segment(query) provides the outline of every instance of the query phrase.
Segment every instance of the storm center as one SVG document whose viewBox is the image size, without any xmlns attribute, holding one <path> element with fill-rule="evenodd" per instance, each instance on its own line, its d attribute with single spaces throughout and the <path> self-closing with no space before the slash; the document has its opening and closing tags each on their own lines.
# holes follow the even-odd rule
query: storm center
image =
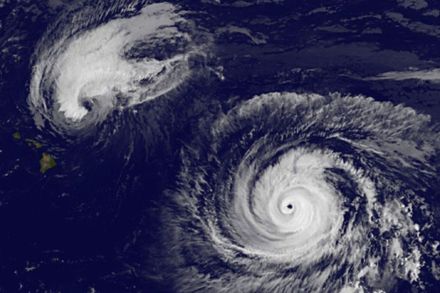
<svg viewBox="0 0 440 293">
<path fill-rule="evenodd" d="M 281 205 L 280 208 L 281 212 L 286 215 L 291 214 L 294 212 L 294 206 L 292 202 L 288 201 L 284 201 Z"/>
</svg>

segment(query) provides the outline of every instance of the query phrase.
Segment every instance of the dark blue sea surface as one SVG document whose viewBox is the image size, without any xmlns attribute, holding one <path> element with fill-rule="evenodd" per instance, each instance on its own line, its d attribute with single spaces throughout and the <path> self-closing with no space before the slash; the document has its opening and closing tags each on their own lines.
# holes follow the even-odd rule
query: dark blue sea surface
<svg viewBox="0 0 440 293">
<path fill-rule="evenodd" d="M 116 1 L 0 0 L 0 292 L 436 292 L 440 285 L 440 170 L 440 3 L 432 0 L 359 1 L 218 0 L 174 1 L 120 0 Z"/>
</svg>

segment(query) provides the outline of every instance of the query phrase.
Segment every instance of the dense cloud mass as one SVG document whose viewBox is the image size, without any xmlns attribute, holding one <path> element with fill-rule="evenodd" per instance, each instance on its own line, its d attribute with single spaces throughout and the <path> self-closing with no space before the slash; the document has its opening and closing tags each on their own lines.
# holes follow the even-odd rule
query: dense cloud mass
<svg viewBox="0 0 440 293">
<path fill-rule="evenodd" d="M 46 38 L 53 38 L 54 31 L 47 31 L 47 37 L 42 39 L 36 54 L 36 63 L 33 68 L 33 72 L 29 102 L 31 109 L 35 114 L 35 119 L 38 125 L 45 119 L 55 127 L 63 129 L 68 128 L 78 128 L 101 123 L 113 109 L 122 109 L 152 100 L 175 89 L 189 78 L 191 72 L 189 61 L 191 55 L 203 54 L 203 47 L 195 44 L 191 24 L 180 15 L 176 7 L 168 3 L 148 4 L 134 15 L 130 15 L 130 8 L 126 8 L 127 17 L 112 19 L 105 23 L 89 28 L 81 28 L 84 24 L 78 21 L 71 25 L 63 26 L 61 30 L 56 26 L 58 38 L 49 42 Z M 77 18 L 86 18 L 88 14 L 83 12 Z"/>
<path fill-rule="evenodd" d="M 205 138 L 191 146 L 183 154 L 179 188 L 172 196 L 178 207 L 176 212 L 171 208 L 164 221 L 168 227 L 164 237 L 180 262 L 175 267 L 178 291 L 191 292 L 201 287 L 217 292 L 263 292 L 312 291 L 350 292 L 356 289 L 370 291 L 375 289 L 390 290 L 398 278 L 423 285 L 424 281 L 420 271 L 425 264 L 424 257 L 432 254 L 429 232 L 433 220 L 425 192 L 436 179 L 436 173 L 429 161 L 438 149 L 438 140 L 430 126 L 430 117 L 418 114 L 412 109 L 381 102 L 362 96 L 353 96 L 282 93 L 271 93 L 254 97 L 222 115 L 205 134 Z M 414 219 L 413 214 L 423 214 L 418 220 Z"/>
</svg>

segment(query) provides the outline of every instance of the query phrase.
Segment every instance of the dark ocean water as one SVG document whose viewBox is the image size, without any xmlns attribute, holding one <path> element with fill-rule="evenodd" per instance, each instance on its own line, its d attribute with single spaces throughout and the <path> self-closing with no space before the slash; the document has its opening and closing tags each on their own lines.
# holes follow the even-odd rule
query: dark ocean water
<svg viewBox="0 0 440 293">
<path fill-rule="evenodd" d="M 0 7 L 0 292 L 436 292 L 440 280 L 439 227 L 440 7 L 435 1 L 399 0 L 383 3 L 367 1 L 154 1 L 3 1 Z"/>
</svg>

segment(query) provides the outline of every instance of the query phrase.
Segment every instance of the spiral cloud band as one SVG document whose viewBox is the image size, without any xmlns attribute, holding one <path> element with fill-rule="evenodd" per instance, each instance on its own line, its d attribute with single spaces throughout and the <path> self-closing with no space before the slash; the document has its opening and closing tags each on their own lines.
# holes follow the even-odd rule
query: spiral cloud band
<svg viewBox="0 0 440 293">
<path fill-rule="evenodd" d="M 47 40 L 51 34 L 44 38 L 37 53 L 31 83 L 29 103 L 37 118 L 44 118 L 59 127 L 69 127 L 73 125 L 94 124 L 103 120 L 112 109 L 122 109 L 154 99 L 174 89 L 185 81 L 190 76 L 189 58 L 193 53 L 203 50 L 194 44 L 191 33 L 191 25 L 178 12 L 176 7 L 167 3 L 158 3 L 145 6 L 140 12 L 132 13 L 124 18 L 114 18 L 98 26 L 76 31 L 81 22 L 77 19 L 65 29 L 53 44 L 49 45 Z"/>
<path fill-rule="evenodd" d="M 196 140 L 183 151 L 179 187 L 171 194 L 173 203 L 163 217 L 165 225 L 164 242 L 171 252 L 169 265 L 175 269 L 172 279 L 178 292 L 193 292 L 200 288 L 216 292 L 371 292 L 375 290 L 391 290 L 399 279 L 424 289 L 424 280 L 429 272 L 431 264 L 424 261 L 425 257 L 433 258 L 432 215 L 426 190 L 437 184 L 436 171 L 430 159 L 438 153 L 438 139 L 434 134 L 429 116 L 418 114 L 412 109 L 381 102 L 362 96 L 353 96 L 282 93 L 270 93 L 252 98 L 217 118 L 210 129 L 206 130 L 206 120 L 201 123 L 202 138 Z"/>
<path fill-rule="evenodd" d="M 252 172 L 256 171 L 255 166 L 250 167 L 252 171 L 250 175 L 248 166 L 243 170 L 238 170 L 239 176 L 235 179 L 234 194 L 234 207 L 233 211 L 234 221 L 238 224 L 235 228 L 238 237 L 237 241 L 246 243 L 246 247 L 254 253 L 285 259 L 311 252 L 310 245 L 325 245 L 328 241 L 327 237 L 336 234 L 332 229 L 339 229 L 342 220 L 341 213 L 336 213 L 338 202 L 338 198 L 331 186 L 325 186 L 324 169 L 339 166 L 329 154 L 321 154 L 317 152 L 308 153 L 304 150 L 298 150 L 280 158 L 278 163 L 266 169 L 256 184 L 253 191 L 240 184 L 252 180 Z M 251 198 L 246 199 L 248 194 L 253 194 Z"/>
</svg>

